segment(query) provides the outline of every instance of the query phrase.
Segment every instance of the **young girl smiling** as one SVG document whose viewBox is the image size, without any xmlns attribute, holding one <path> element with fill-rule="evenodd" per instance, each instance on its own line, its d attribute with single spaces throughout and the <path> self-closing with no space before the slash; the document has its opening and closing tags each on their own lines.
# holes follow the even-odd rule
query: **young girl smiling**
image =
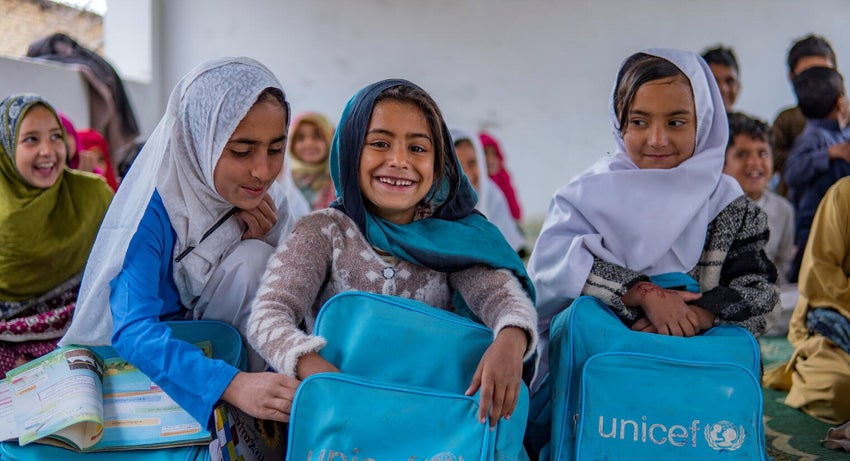
<svg viewBox="0 0 850 461">
<path fill-rule="evenodd" d="M 556 192 L 529 263 L 529 271 L 538 291 L 541 366 L 537 383 L 546 371 L 549 321 L 580 295 L 593 295 L 611 308 L 627 326 L 635 330 L 678 336 L 692 336 L 718 323 L 738 323 L 758 335 L 765 327 L 764 315 L 772 310 L 777 301 L 776 270 L 763 251 L 768 235 L 766 215 L 744 196 L 735 180 L 722 174 L 729 128 L 721 96 L 707 63 L 693 53 L 674 50 L 650 50 L 630 56 L 619 71 L 610 105 L 618 153 L 604 158 Z M 671 273 L 693 278 L 688 288 L 665 289 L 654 282 Z"/>
<path fill-rule="evenodd" d="M 249 320 L 249 335 L 253 345 L 278 372 L 303 379 L 317 372 L 337 370 L 318 354 L 326 340 L 311 334 L 315 318 L 324 302 L 341 291 L 357 290 L 411 298 L 439 308 L 453 310 L 453 296 L 457 290 L 474 313 L 495 332 L 494 341 L 481 360 L 467 393 L 471 395 L 481 387 L 481 422 L 489 418 L 491 426 L 514 411 L 519 395 L 523 360 L 530 355 L 536 342 L 536 316 L 533 305 L 533 290 L 518 257 L 493 225 L 475 210 L 475 193 L 460 169 L 441 115 L 432 98 L 416 85 L 403 80 L 387 80 L 365 87 L 352 98 L 343 114 L 331 150 L 331 171 L 338 199 L 330 209 L 317 211 L 301 219 L 270 261 Z"/>
</svg>

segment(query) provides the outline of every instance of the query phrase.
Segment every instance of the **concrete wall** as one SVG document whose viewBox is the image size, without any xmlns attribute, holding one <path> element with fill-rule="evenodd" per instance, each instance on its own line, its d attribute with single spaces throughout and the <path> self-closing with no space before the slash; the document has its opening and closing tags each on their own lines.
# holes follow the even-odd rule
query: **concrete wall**
<svg viewBox="0 0 850 461">
<path fill-rule="evenodd" d="M 136 40 L 134 34 L 125 33 L 141 15 L 121 13 L 125 9 L 140 8 L 149 12 L 154 52 L 141 58 L 151 60 L 152 88 L 144 98 L 135 98 L 145 132 L 151 132 L 163 109 L 170 90 L 183 74 L 205 59 L 225 55 L 249 55 L 268 65 L 280 78 L 296 112 L 310 109 L 338 118 L 346 101 L 363 85 L 388 77 L 409 78 L 433 94 L 450 123 L 487 128 L 501 141 L 527 216 L 541 218 L 555 189 L 613 147 L 607 108 L 610 89 L 621 59 L 642 48 L 655 46 L 699 50 L 721 43 L 735 48 L 741 65 L 742 88 L 737 108 L 771 120 L 781 107 L 794 103 L 785 66 L 786 51 L 794 39 L 813 31 L 829 38 L 838 54 L 839 65 L 850 66 L 850 3 L 845 0 L 717 0 L 710 2 L 674 2 L 667 0 L 355 0 L 230 1 L 226 0 L 110 0 L 105 20 L 106 57 L 117 63 L 109 44 Z M 122 24 L 109 24 L 121 17 Z"/>
<path fill-rule="evenodd" d="M 16 57 L 25 56 L 28 48 L 31 43 L 57 32 L 63 32 L 73 37 L 82 45 L 99 53 L 103 52 L 103 30 L 102 18 L 96 14 L 46 0 L 0 0 L 0 28 L 3 32 L 3 37 L 0 41 L 0 55 Z"/>
</svg>

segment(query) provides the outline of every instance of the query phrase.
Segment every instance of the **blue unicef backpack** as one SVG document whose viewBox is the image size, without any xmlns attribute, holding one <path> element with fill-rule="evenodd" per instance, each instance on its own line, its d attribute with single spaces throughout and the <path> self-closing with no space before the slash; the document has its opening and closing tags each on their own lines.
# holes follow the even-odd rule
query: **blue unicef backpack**
<svg viewBox="0 0 850 461">
<path fill-rule="evenodd" d="M 494 338 L 491 330 L 466 318 L 409 299 L 352 291 L 336 295 L 323 306 L 316 320 L 314 334 L 328 340 L 320 354 L 343 372 L 312 375 L 302 382 L 294 398 L 289 429 L 287 460 L 417 459 L 439 461 L 511 461 L 528 459 L 522 444 L 528 409 L 528 392 L 523 384 L 517 408 L 509 420 L 501 419 L 493 431 L 478 421 L 479 395 L 464 396 L 480 359 Z"/>
<path fill-rule="evenodd" d="M 571 306 L 553 319 L 550 330 L 550 374 L 539 392 L 550 392 L 551 429 L 550 444 L 541 453 L 540 460 L 548 458 L 552 461 L 614 459 L 645 460 L 670 459 L 706 460 L 723 459 L 765 460 L 759 350 L 753 336 L 745 329 L 735 326 L 717 326 L 698 336 L 686 338 L 636 332 L 623 325 L 619 318 L 597 299 L 585 296 L 575 300 Z"/>
</svg>

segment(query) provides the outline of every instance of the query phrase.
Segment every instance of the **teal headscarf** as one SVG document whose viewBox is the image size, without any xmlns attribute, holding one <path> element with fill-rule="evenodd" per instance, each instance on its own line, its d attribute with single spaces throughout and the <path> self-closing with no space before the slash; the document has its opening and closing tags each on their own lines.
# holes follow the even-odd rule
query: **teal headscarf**
<svg viewBox="0 0 850 461">
<path fill-rule="evenodd" d="M 355 94 L 345 107 L 332 143 L 330 158 L 331 175 L 336 189 L 337 199 L 331 206 L 345 213 L 355 222 L 369 243 L 401 259 L 442 272 L 460 271 L 478 264 L 511 270 L 521 282 L 530 297 L 534 301 L 534 289 L 521 260 L 506 241 L 496 226 L 474 209 L 477 199 L 475 192 L 460 168 L 447 127 L 439 114 L 443 143 L 443 151 L 435 153 L 445 158 L 445 172 L 441 178 L 435 178 L 431 193 L 426 197 L 432 216 L 405 224 L 396 224 L 371 214 L 365 207 L 358 176 L 361 151 L 376 100 L 383 91 L 396 86 L 405 86 L 424 91 L 416 85 L 406 80 L 390 79 L 371 84 Z"/>
</svg>

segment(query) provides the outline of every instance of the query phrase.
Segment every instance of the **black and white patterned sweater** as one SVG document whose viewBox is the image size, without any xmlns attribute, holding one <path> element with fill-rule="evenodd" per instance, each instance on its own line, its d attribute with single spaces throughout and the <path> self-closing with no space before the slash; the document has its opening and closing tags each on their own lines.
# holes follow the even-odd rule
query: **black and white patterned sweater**
<svg viewBox="0 0 850 461">
<path fill-rule="evenodd" d="M 756 336 L 765 330 L 765 315 L 772 311 L 778 301 L 777 270 L 764 251 L 769 234 L 766 214 L 746 197 L 742 196 L 733 201 L 717 215 L 709 225 L 705 244 L 698 265 L 688 273 L 699 282 L 702 297 L 692 303 L 717 315 L 716 324 L 736 324 L 748 329 Z M 621 298 L 636 283 L 650 280 L 647 275 L 595 258 L 589 277 L 581 293 L 596 297 L 606 304 L 629 326 L 645 315 L 642 309 L 625 307 Z"/>
</svg>

